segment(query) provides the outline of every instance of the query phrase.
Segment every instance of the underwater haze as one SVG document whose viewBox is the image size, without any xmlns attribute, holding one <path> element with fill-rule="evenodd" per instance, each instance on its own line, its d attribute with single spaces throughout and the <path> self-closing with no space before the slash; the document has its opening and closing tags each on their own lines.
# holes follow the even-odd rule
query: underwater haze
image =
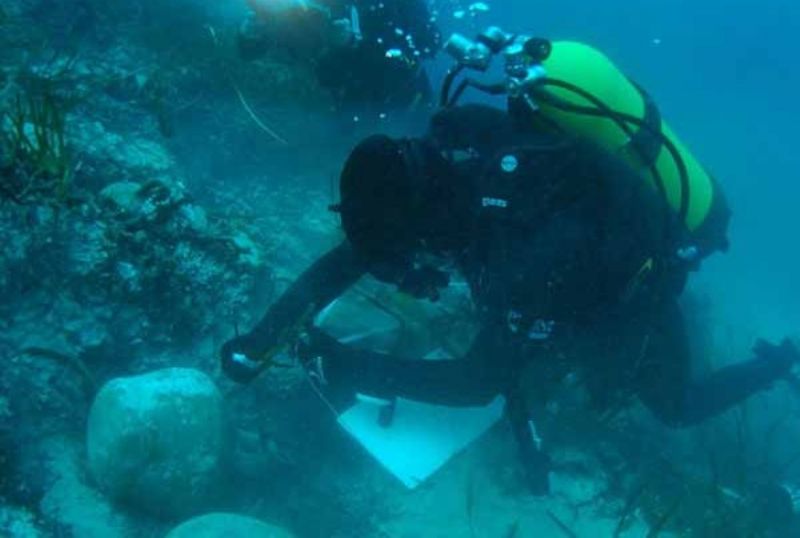
<svg viewBox="0 0 800 538">
<path fill-rule="evenodd" d="M 800 4 L 789 0 L 494 0 L 483 2 L 460 0 L 0 0 L 0 537 L 117 538 L 186 537 L 323 538 L 743 537 L 790 538 L 800 533 L 800 358 L 800 155 L 796 123 L 800 116 Z M 657 102 L 662 117 L 718 183 L 731 212 L 728 249 L 704 259 L 679 298 L 696 377 L 752 360 L 758 339 L 785 345 L 767 348 L 796 371 L 772 377 L 712 417 L 685 428 L 659 419 L 631 393 L 597 407 L 576 366 L 546 388 L 531 371 L 518 372 L 525 408 L 524 434 L 547 450 L 549 492 L 533 491 L 520 456 L 520 434 L 501 395 L 468 405 L 356 396 L 355 390 L 338 392 L 323 359 L 344 344 L 350 357 L 397 355 L 431 363 L 466 356 L 481 337 L 485 314 L 463 261 L 416 258 L 399 278 L 378 263 L 348 280 L 345 293 L 329 293 L 353 272 L 336 245 L 357 245 L 338 186 L 353 148 L 371 134 L 420 138 L 437 110 L 440 88 L 455 60 L 442 48 L 453 32 L 472 38 L 491 25 L 519 35 L 584 42 L 602 51 Z M 250 347 L 234 347 L 262 328 L 279 312 L 295 316 Z M 460 102 L 506 107 L 507 99 L 468 89 Z M 380 247 L 401 244 L 410 225 L 390 224 Z M 536 344 L 550 337 L 549 320 L 537 318 L 526 334 Z M 370 366 L 352 375 L 356 384 L 382 374 Z M 482 80 L 500 76 L 498 57 L 489 72 L 467 71 Z M 329 273 L 309 279 L 305 270 L 327 263 Z M 506 346 L 483 353 L 504 365 Z M 398 212 L 399 201 L 375 212 L 385 218 Z M 479 132 L 482 124 L 468 120 L 461 128 Z M 318 332 L 325 335 L 319 350 L 309 343 Z M 503 207 L 503 199 L 483 198 L 482 204 Z M 435 281 L 408 282 L 426 271 Z M 388 183 L 393 169 L 381 162 Z"/>
</svg>

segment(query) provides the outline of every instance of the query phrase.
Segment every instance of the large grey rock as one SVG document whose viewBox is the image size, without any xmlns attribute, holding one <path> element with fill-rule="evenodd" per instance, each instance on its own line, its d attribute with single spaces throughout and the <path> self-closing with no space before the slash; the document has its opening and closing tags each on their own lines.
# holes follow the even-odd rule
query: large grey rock
<svg viewBox="0 0 800 538">
<path fill-rule="evenodd" d="M 212 513 L 194 518 L 178 526 L 169 533 L 166 538 L 292 538 L 292 534 L 281 528 L 253 518 L 230 513 Z"/>
<path fill-rule="evenodd" d="M 120 378 L 108 382 L 99 392 L 90 411 L 87 436 L 88 464 L 92 476 L 101 490 L 113 498 L 128 502 L 157 515 L 171 516 L 196 510 L 210 492 L 215 482 L 222 448 L 222 402 L 218 389 L 205 374 L 192 369 L 170 368 L 134 377 Z"/>
</svg>

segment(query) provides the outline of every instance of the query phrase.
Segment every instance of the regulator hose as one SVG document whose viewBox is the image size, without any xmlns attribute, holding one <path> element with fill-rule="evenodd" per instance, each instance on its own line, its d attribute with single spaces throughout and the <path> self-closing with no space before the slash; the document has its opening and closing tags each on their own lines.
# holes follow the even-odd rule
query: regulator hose
<svg viewBox="0 0 800 538">
<path fill-rule="evenodd" d="M 664 133 L 648 124 L 640 118 L 614 110 L 598 98 L 589 92 L 571 83 L 559 79 L 547 78 L 539 82 L 539 86 L 552 86 L 570 91 L 592 103 L 594 107 L 577 105 L 563 100 L 549 92 L 534 88 L 531 92 L 535 98 L 565 112 L 606 118 L 612 121 L 627 135 L 632 138 L 635 134 L 628 124 L 632 124 L 638 128 L 646 130 L 660 141 L 669 152 L 679 172 L 681 189 L 679 213 L 681 220 L 685 222 L 688 211 L 690 192 L 690 187 L 687 167 L 676 146 Z M 662 177 L 656 168 L 655 163 L 651 163 L 647 166 L 656 181 L 659 192 L 666 198 L 666 191 Z"/>
</svg>

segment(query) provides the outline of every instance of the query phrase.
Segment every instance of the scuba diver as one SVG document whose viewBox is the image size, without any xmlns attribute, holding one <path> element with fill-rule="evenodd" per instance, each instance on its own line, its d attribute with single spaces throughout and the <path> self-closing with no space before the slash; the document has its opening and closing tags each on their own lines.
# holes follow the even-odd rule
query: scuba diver
<svg viewBox="0 0 800 538">
<path fill-rule="evenodd" d="M 788 340 L 776 345 L 759 339 L 752 358 L 720 368 L 702 379 L 692 379 L 688 337 L 678 300 L 690 272 L 697 270 L 705 257 L 728 248 L 726 235 L 730 213 L 718 185 L 674 135 L 645 91 L 626 79 L 603 54 L 587 45 L 508 35 L 493 27 L 475 41 L 454 35 L 446 49 L 458 60 L 443 84 L 440 108 L 423 137 L 397 139 L 375 134 L 358 144 L 345 162 L 340 179 L 340 203 L 331 209 L 339 212 L 346 239 L 314 263 L 270 308 L 252 331 L 228 341 L 221 350 L 222 368 L 230 378 L 243 383 L 254 379 L 297 325 L 329 304 L 367 273 L 411 296 L 435 301 L 456 272 L 467 282 L 482 325 L 466 356 L 440 360 L 422 360 L 353 348 L 308 323 L 294 349 L 316 384 L 345 401 L 356 393 L 390 400 L 400 398 L 447 406 L 482 406 L 502 394 L 530 490 L 537 495 L 548 493 L 551 463 L 532 418 L 544 410 L 550 392 L 566 377 L 578 375 L 597 409 L 615 409 L 637 397 L 661 421 L 675 428 L 699 423 L 728 409 L 779 380 L 789 378 L 800 354 Z M 485 73 L 492 58 L 499 56 L 505 61 L 506 79 L 493 84 L 467 77 L 451 92 L 456 79 L 469 69 Z M 471 88 L 507 97 L 507 110 L 474 104 L 458 105 L 459 96 Z"/>
<path fill-rule="evenodd" d="M 311 63 L 320 86 L 329 91 L 337 108 L 353 114 L 370 112 L 375 116 L 431 103 L 432 93 L 427 75 L 422 66 L 423 61 L 432 57 L 440 48 L 440 35 L 430 14 L 425 0 L 385 0 L 378 2 L 371 0 L 321 0 L 312 2 L 299 0 L 248 0 L 253 12 L 240 30 L 238 40 L 240 55 L 245 59 L 255 59 L 272 48 L 285 50 L 294 58 Z"/>
</svg>

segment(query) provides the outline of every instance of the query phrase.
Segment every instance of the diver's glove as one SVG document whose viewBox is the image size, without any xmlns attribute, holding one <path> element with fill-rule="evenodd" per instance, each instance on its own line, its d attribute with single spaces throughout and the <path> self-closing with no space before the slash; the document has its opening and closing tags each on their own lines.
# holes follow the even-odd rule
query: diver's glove
<svg viewBox="0 0 800 538">
<path fill-rule="evenodd" d="M 339 413 L 343 412 L 357 402 L 356 390 L 354 388 L 354 379 L 358 378 L 360 369 L 356 367 L 350 361 L 354 354 L 354 350 L 318 328 L 311 326 L 298 337 L 293 350 L 294 356 L 304 369 L 312 385 L 328 405 Z"/>
<path fill-rule="evenodd" d="M 800 363 L 800 352 L 797 348 L 789 339 L 785 339 L 778 345 L 773 344 L 763 339 L 759 339 L 756 343 L 753 349 L 756 359 L 762 361 L 763 368 L 771 374 L 774 379 L 786 378 L 789 377 L 794 366 Z"/>
<path fill-rule="evenodd" d="M 249 335 L 242 335 L 227 341 L 222 347 L 220 352 L 221 364 L 223 372 L 233 381 L 244 384 L 249 383 L 259 375 L 263 369 L 262 361 L 257 359 L 258 354 L 254 339 Z"/>
<path fill-rule="evenodd" d="M 449 275 L 430 266 L 425 265 L 421 267 L 409 270 L 401 279 L 398 286 L 400 291 L 419 299 L 427 299 L 432 301 L 436 301 L 440 298 L 439 290 L 448 286 L 449 282 Z"/>
<path fill-rule="evenodd" d="M 344 346 L 336 339 L 317 327 L 313 326 L 309 326 L 305 330 L 297 339 L 294 345 L 293 354 L 300 364 L 304 365 L 310 361 L 320 357 L 324 358 L 341 350 Z"/>
</svg>

